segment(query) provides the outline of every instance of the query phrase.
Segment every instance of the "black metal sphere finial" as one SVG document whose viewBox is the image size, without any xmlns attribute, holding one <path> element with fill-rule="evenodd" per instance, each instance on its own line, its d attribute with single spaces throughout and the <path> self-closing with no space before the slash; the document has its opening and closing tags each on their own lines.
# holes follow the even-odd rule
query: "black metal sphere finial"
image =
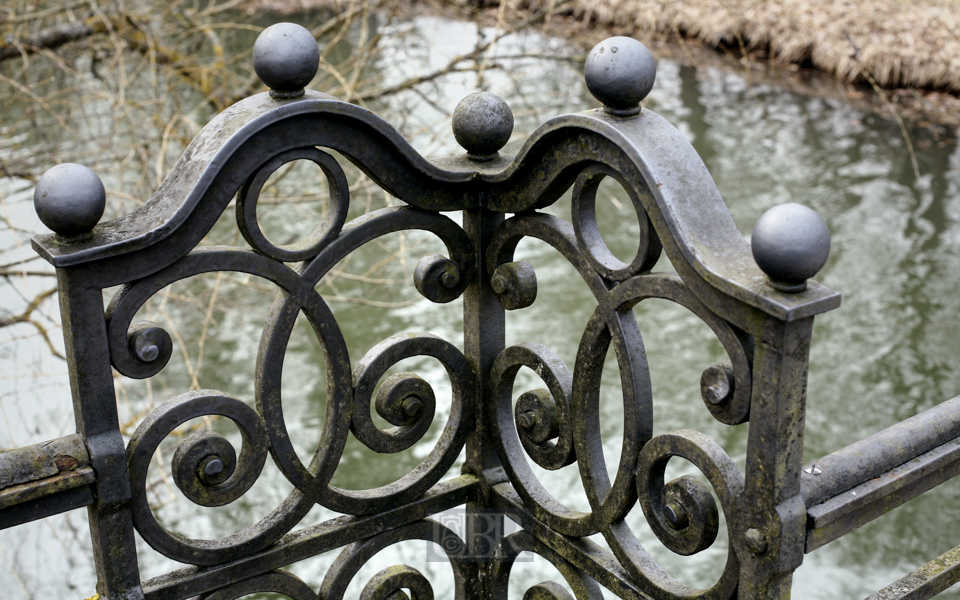
<svg viewBox="0 0 960 600">
<path fill-rule="evenodd" d="M 476 92 L 465 97 L 457 106 L 454 112 L 452 122 L 454 135 L 459 145 L 466 150 L 469 158 L 479 161 L 486 161 L 495 159 L 512 134 L 514 123 L 513 113 L 505 100 L 490 92 Z"/>
<path fill-rule="evenodd" d="M 90 232 L 98 223 L 104 212 L 106 199 L 104 187 L 99 177 L 88 167 L 73 163 L 65 163 L 53 167 L 46 171 L 38 181 L 34 194 L 34 207 L 41 221 L 54 232 L 65 237 L 72 237 Z"/>
<path fill-rule="evenodd" d="M 806 289 L 806 280 L 815 275 L 826 263 L 830 250 L 830 235 L 824 220 L 813 210 L 797 203 L 788 203 L 773 207 L 765 212 L 755 224 L 751 240 L 752 252 L 759 267 L 769 278 L 771 286 L 786 292 L 798 292 Z"/>
<path fill-rule="evenodd" d="M 271 96 L 282 98 L 292 98 L 302 96 L 306 85 L 311 81 L 318 71 L 320 55 L 317 43 L 312 34 L 302 26 L 291 23 L 278 23 L 267 28 L 258 36 L 253 49 L 253 58 L 254 68 L 258 76 L 271 90 Z"/>
<path fill-rule="evenodd" d="M 584 70 L 586 85 L 593 96 L 603 104 L 606 112 L 618 116 L 631 116 L 640 113 L 640 102 L 651 92 L 656 76 L 656 65 L 652 54 L 642 43 L 629 37 L 618 36 L 606 39 L 595 46 L 587 57 Z"/>
</svg>

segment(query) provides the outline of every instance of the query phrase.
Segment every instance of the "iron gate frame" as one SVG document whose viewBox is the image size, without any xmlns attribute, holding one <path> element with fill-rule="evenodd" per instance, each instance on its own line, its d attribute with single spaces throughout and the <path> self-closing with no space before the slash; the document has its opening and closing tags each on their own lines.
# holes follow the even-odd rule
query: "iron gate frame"
<svg viewBox="0 0 960 600">
<path fill-rule="evenodd" d="M 509 106 L 491 93 L 469 95 L 454 113 L 454 134 L 467 153 L 438 161 L 422 158 L 391 125 L 365 109 L 304 88 L 317 71 L 317 42 L 299 26 L 282 24 L 267 29 L 254 46 L 255 70 L 271 89 L 227 108 L 200 132 L 150 200 L 130 214 L 101 224 L 104 192 L 98 178 L 78 164 L 54 167 L 38 182 L 35 200 L 41 219 L 57 233 L 35 237 L 33 246 L 56 270 L 77 434 L 0 454 L 0 529 L 87 506 L 100 598 L 115 600 L 202 598 L 224 600 L 269 590 L 300 600 L 319 595 L 282 566 L 342 547 L 319 591 L 320 599 L 340 598 L 358 569 L 382 548 L 399 541 L 453 534 L 428 517 L 464 504 L 471 523 L 460 555 L 450 554 L 458 598 L 506 598 L 510 569 L 519 552 L 540 554 L 556 566 L 577 598 L 599 598 L 599 585 L 627 599 L 704 598 L 789 599 L 792 574 L 808 553 L 960 473 L 960 396 L 807 465 L 801 465 L 810 341 L 814 316 L 840 306 L 840 294 L 811 280 L 830 252 L 820 217 L 794 204 L 774 208 L 759 221 L 750 246 L 740 234 L 700 157 L 679 131 L 640 103 L 654 82 L 655 66 L 646 48 L 630 38 L 609 38 L 592 50 L 586 66 L 587 85 L 605 108 L 550 119 L 533 133 L 515 157 L 499 154 L 514 126 Z M 264 277 L 280 288 L 264 328 L 256 367 L 256 409 L 225 391 L 201 390 L 181 394 L 149 413 L 127 444 L 120 434 L 112 369 L 135 379 L 161 372 L 173 350 L 170 335 L 154 323 L 134 322 L 137 310 L 155 292 L 184 277 L 225 269 Z M 315 286 L 328 269 L 367 241 L 409 228 L 438 235 L 449 253 L 424 256 L 413 273 L 418 292 L 437 304 L 464 298 L 464 350 L 431 334 L 397 334 L 378 344 L 352 369 L 338 324 Z M 731 361 L 710 366 L 700 381 L 705 408 L 723 424 L 749 423 L 746 469 L 742 474 L 719 445 L 701 433 L 682 429 L 653 437 L 649 375 L 633 307 L 646 298 L 664 298 L 690 309 L 716 333 Z M 268 453 L 295 490 L 272 514 L 245 531 L 217 540 L 190 540 L 162 529 L 146 502 L 145 473 L 159 442 L 186 420 L 215 413 L 234 420 L 244 437 L 240 453 L 215 432 L 198 432 L 180 442 L 171 467 L 177 486 L 196 504 L 216 507 L 241 497 L 257 479 Z M 512 254 L 528 235 L 553 246 L 574 266 L 598 301 L 571 371 L 548 347 L 531 343 L 505 347 L 505 310 L 522 310 L 536 299 L 536 271 Z M 450 416 L 437 446 L 420 467 L 389 486 L 355 493 L 329 485 L 348 433 L 381 454 L 416 444 L 432 421 L 437 400 L 429 384 L 410 372 L 388 377 L 374 397 L 377 412 L 396 427 L 377 429 L 369 411 L 379 379 L 399 359 L 428 355 L 443 363 L 453 386 Z M 302 311 L 324 347 L 329 399 L 321 438 L 310 466 L 299 461 L 288 438 L 280 402 L 281 369 L 288 334 Z M 291 160 L 311 160 L 325 173 L 332 197 L 329 218 L 301 243 L 278 247 L 263 236 L 255 214 L 259 192 L 270 173 Z M 729 532 L 728 564 L 714 587 L 698 591 L 672 579 L 647 555 L 623 519 L 637 502 L 658 538 L 675 553 L 693 554 L 713 544 L 719 513 L 709 487 L 694 477 L 663 481 L 669 458 L 682 457 L 698 467 L 719 499 Z M 597 186 L 605 176 L 620 182 L 637 211 L 641 240 L 630 265 L 615 259 L 599 235 L 594 208 Z M 611 345 L 620 369 L 624 401 L 624 441 L 617 476 L 610 482 L 600 446 L 598 413 L 600 370 Z M 960 545 L 870 598 L 930 598 L 960 579 Z M 350 198 L 342 167 L 321 147 L 337 151 L 403 204 L 346 221 Z M 549 470 L 577 463 L 592 509 L 572 512 L 549 495 L 530 470 L 528 459 Z M 434 597 L 429 582 L 411 566 L 385 568 L 366 585 L 361 598 Z M 236 196 L 237 226 L 252 249 L 196 246 Z M 135 547 L 135 531 L 157 551 L 190 566 L 142 582 Z M 493 542 L 479 532 L 492 511 L 517 521 L 523 531 Z M 535 371 L 547 387 L 511 398 L 514 378 L 522 366 Z M 318 503 L 346 516 L 294 530 L 307 511 Z M 552 581 L 530 587 L 524 598 L 570 598 L 570 592 Z M 572 222 L 541 212 L 573 187 Z M 462 476 L 440 481 L 465 446 Z M 676 273 L 651 272 L 663 251 Z M 121 289 L 105 308 L 101 290 L 120 285 Z M 586 538 L 602 532 L 613 553 Z M 442 213 L 460 212 L 462 226 Z"/>
</svg>

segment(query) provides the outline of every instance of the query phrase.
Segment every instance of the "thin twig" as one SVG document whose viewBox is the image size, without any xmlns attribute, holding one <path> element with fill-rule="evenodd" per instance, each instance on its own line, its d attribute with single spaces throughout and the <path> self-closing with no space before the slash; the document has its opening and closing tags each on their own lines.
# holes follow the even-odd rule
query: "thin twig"
<svg viewBox="0 0 960 600">
<path fill-rule="evenodd" d="M 912 141 L 910 137 L 907 129 L 896 107 L 884 91 L 870 74 L 864 69 L 859 60 L 859 48 L 854 42 L 849 32 L 844 31 L 845 35 L 855 51 L 850 56 L 856 65 L 859 72 L 868 82 L 890 110 L 899 127 L 902 136 L 905 141 L 913 170 L 916 179 L 919 180 L 921 176 L 918 162 Z"/>
</svg>

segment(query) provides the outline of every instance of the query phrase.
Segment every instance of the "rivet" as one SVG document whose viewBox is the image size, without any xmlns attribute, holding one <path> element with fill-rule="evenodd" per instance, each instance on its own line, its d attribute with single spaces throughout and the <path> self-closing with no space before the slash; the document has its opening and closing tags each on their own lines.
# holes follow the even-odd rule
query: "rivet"
<svg viewBox="0 0 960 600">
<path fill-rule="evenodd" d="M 689 524 L 689 519 L 687 513 L 681 505 L 675 502 L 669 502 L 663 506 L 663 514 L 670 524 L 675 530 L 681 530 L 686 528 Z"/>
<path fill-rule="evenodd" d="M 813 475 L 819 475 L 822 473 L 822 469 L 820 465 L 814 464 L 802 470 L 806 473 Z"/>
<path fill-rule="evenodd" d="M 202 475 L 206 477 L 214 477 L 223 472 L 225 466 L 222 460 L 217 455 L 206 457 L 201 464 Z"/>
<path fill-rule="evenodd" d="M 446 288 L 450 289 L 456 286 L 458 282 L 458 278 L 453 273 L 447 272 L 442 274 L 440 278 L 440 283 Z"/>
<path fill-rule="evenodd" d="M 408 396 L 402 403 L 402 409 L 405 414 L 412 417 L 420 413 L 423 405 L 421 400 L 415 396 Z"/>
<path fill-rule="evenodd" d="M 532 411 L 528 411 L 523 413 L 519 416 L 519 423 L 522 428 L 526 430 L 532 429 L 537 425 L 538 419 L 537 414 Z"/>
<path fill-rule="evenodd" d="M 756 554 L 763 554 L 767 549 L 767 542 L 763 535 L 755 528 L 749 528 L 745 534 L 745 541 L 748 548 Z"/>
<path fill-rule="evenodd" d="M 491 280 L 491 286 L 495 294 L 503 294 L 508 290 L 508 285 L 507 278 L 501 273 L 495 273 Z"/>
</svg>

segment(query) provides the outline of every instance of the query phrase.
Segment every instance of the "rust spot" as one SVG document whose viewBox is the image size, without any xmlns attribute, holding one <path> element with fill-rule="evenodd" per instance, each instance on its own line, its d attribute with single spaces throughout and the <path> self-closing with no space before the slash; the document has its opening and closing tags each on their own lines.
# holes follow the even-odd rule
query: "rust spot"
<svg viewBox="0 0 960 600">
<path fill-rule="evenodd" d="M 78 466 L 79 462 L 76 458 L 68 455 L 58 455 L 55 459 L 55 464 L 60 472 L 72 470 Z"/>
</svg>

